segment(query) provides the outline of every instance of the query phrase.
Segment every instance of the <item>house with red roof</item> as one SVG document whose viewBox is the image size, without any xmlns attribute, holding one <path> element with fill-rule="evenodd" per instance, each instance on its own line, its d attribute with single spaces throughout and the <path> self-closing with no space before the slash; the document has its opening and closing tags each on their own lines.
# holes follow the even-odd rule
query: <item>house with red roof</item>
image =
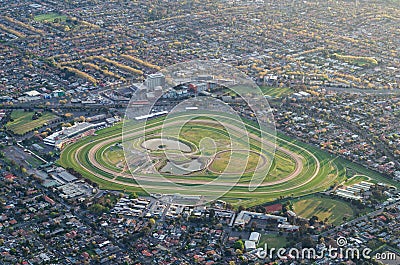
<svg viewBox="0 0 400 265">
<path fill-rule="evenodd" d="M 13 174 L 9 173 L 4 176 L 4 177 L 6 181 L 11 182 L 16 178 Z"/>
<path fill-rule="evenodd" d="M 56 205 L 55 204 L 54 200 L 49 197 L 45 195 L 44 197 L 43 195 L 44 200 L 52 205 Z"/>
</svg>

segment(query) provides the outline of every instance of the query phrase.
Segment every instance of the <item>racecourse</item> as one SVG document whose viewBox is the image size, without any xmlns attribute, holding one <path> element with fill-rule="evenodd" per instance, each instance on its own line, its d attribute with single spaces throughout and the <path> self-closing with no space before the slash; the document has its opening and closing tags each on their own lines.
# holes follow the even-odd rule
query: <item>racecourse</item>
<svg viewBox="0 0 400 265">
<path fill-rule="evenodd" d="M 197 194 L 207 196 L 215 195 L 227 186 L 233 187 L 222 197 L 230 202 L 240 204 L 253 205 L 283 197 L 296 197 L 325 190 L 334 184 L 342 182 L 346 178 L 345 169 L 342 163 L 337 163 L 337 158 L 319 150 L 278 134 L 276 141 L 276 152 L 272 162 L 268 160 L 272 158 L 270 150 L 260 150 L 261 142 L 266 146 L 270 147 L 275 143 L 261 138 L 259 128 L 250 122 L 246 122 L 246 131 L 225 117 L 226 122 L 218 126 L 209 120 L 197 120 L 187 131 L 191 134 L 182 134 L 182 140 L 191 145 L 193 150 L 192 155 L 199 151 L 200 142 L 194 140 L 203 137 L 214 137 L 217 142 L 217 154 L 223 153 L 232 148 L 238 151 L 242 147 L 239 142 L 236 147 L 222 148 L 226 142 L 226 130 L 234 131 L 233 138 L 246 133 L 250 140 L 250 152 L 256 154 L 261 157 L 261 168 L 267 160 L 272 163 L 271 169 L 259 186 L 253 191 L 249 192 L 249 186 L 252 176 L 251 172 L 245 171 L 238 181 L 231 180 L 230 175 L 236 172 L 228 172 L 221 181 L 213 181 L 219 176 L 215 169 L 223 169 L 223 166 L 214 164 L 216 158 L 221 158 L 217 161 L 226 161 L 225 157 L 214 157 L 205 169 L 190 175 L 163 175 L 169 181 L 179 184 L 182 188 L 177 187 L 172 190 L 156 172 L 137 170 L 128 167 L 122 156 L 123 152 L 114 146 L 122 141 L 122 123 L 99 131 L 96 136 L 90 136 L 66 147 L 62 152 L 59 164 L 65 167 L 71 167 L 82 174 L 82 176 L 98 183 L 100 188 L 145 193 L 137 181 L 160 193 L 187 193 L 186 187 L 192 187 L 190 194 Z M 163 117 L 152 120 L 146 124 L 146 135 L 156 137 L 165 126 L 172 128 L 180 124 L 180 117 L 175 117 L 165 123 Z M 124 128 L 124 138 L 133 142 L 135 146 L 142 146 L 143 125 Z M 197 188 L 205 184 L 210 185 L 211 189 L 204 190 Z M 155 156 L 156 160 L 162 161 L 161 157 Z M 194 131 L 198 135 L 193 135 Z"/>
</svg>

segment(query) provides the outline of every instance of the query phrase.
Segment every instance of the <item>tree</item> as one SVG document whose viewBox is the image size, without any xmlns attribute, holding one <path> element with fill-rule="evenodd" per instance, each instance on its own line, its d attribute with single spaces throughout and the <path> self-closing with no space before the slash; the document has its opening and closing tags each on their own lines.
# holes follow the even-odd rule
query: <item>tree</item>
<svg viewBox="0 0 400 265">
<path fill-rule="evenodd" d="M 141 230 L 142 233 L 146 235 L 150 234 L 151 230 L 148 226 L 144 226 Z"/>
<path fill-rule="evenodd" d="M 242 251 L 244 250 L 244 242 L 240 239 L 236 241 L 233 246 L 235 249 L 238 249 Z"/>
<path fill-rule="evenodd" d="M 315 223 L 316 222 L 317 222 L 319 218 L 318 217 L 314 215 L 314 217 L 313 215 L 309 221 L 309 223 L 312 227 Z"/>
<path fill-rule="evenodd" d="M 93 212 L 94 213 L 98 214 L 108 211 L 108 208 L 100 204 L 96 203 L 89 207 L 89 211 Z"/>
<path fill-rule="evenodd" d="M 302 243 L 303 241 L 303 247 L 309 247 L 307 248 L 313 247 L 314 243 L 311 237 L 309 236 L 305 236 L 307 237 L 303 238 Z"/>
<path fill-rule="evenodd" d="M 138 197 L 139 196 L 135 193 L 137 192 L 133 192 L 129 194 L 129 198 L 132 199 L 137 199 Z"/>
<path fill-rule="evenodd" d="M 210 209 L 209 214 L 209 219 L 212 220 L 214 218 L 215 214 L 215 210 L 214 209 Z"/>
</svg>

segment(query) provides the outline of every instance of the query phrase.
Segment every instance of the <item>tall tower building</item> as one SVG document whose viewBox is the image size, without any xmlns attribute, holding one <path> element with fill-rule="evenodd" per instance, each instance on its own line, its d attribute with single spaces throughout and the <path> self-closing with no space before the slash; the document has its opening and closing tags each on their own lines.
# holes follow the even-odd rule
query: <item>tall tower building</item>
<svg viewBox="0 0 400 265">
<path fill-rule="evenodd" d="M 150 74 L 145 81 L 145 83 L 146 87 L 152 90 L 153 90 L 160 85 L 163 89 L 165 85 L 165 76 L 161 73 L 156 73 L 154 74 Z"/>
</svg>

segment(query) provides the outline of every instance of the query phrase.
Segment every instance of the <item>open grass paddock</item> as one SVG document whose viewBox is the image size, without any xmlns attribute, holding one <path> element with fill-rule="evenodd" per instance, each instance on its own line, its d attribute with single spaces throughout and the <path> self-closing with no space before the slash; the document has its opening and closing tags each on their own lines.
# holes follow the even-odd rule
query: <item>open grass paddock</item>
<svg viewBox="0 0 400 265">
<path fill-rule="evenodd" d="M 320 197 L 312 196 L 312 197 L 301 199 L 293 203 L 294 207 L 294 211 L 300 216 L 304 218 L 310 218 L 315 215 L 317 216 L 319 221 L 327 220 L 327 222 L 334 225 L 338 225 L 343 223 L 343 217 L 345 217 L 349 220 L 355 218 L 355 213 L 351 205 L 348 203 L 338 199 L 333 199 L 324 197 Z"/>
<path fill-rule="evenodd" d="M 50 121 L 51 120 L 57 117 L 57 116 L 53 114 L 48 112 L 44 112 L 41 116 L 34 120 L 32 118 L 34 114 L 34 112 L 26 112 L 23 110 L 15 110 L 11 113 L 11 117 L 12 121 L 11 121 L 6 124 L 6 128 L 11 131 L 15 134 L 20 135 L 22 135 L 26 133 L 40 128 Z"/>
</svg>

